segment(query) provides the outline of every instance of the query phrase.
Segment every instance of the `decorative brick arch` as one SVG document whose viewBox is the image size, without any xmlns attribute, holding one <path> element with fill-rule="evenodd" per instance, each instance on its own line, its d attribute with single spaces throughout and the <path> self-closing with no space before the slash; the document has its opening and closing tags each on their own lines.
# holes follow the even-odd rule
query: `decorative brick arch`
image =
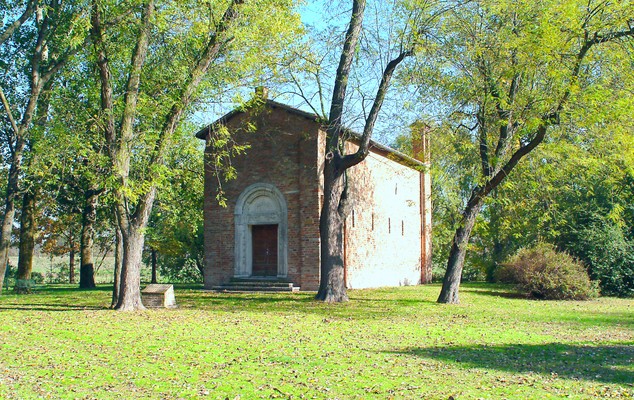
<svg viewBox="0 0 634 400">
<path fill-rule="evenodd" d="M 246 188 L 238 198 L 234 212 L 235 226 L 235 256 L 234 277 L 250 277 L 252 273 L 252 240 L 251 229 L 253 225 L 278 225 L 278 257 L 277 276 L 281 278 L 287 277 L 288 271 L 287 255 L 288 241 L 287 234 L 288 230 L 287 203 L 282 193 L 274 185 L 263 183 L 256 183 Z"/>
</svg>

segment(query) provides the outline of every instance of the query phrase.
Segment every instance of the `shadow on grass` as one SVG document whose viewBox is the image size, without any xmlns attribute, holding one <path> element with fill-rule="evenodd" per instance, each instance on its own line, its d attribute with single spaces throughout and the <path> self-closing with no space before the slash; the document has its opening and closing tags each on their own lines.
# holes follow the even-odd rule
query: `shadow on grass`
<svg viewBox="0 0 634 400">
<path fill-rule="evenodd" d="M 89 310 L 106 310 L 109 308 L 105 304 L 109 304 L 110 295 L 109 294 L 112 290 L 112 285 L 99 285 L 95 288 L 91 289 L 80 289 L 78 285 L 65 284 L 61 285 L 37 285 L 31 293 L 17 294 L 10 290 L 3 292 L 0 303 L 0 311 L 5 310 L 36 311 L 55 312 Z"/>
<path fill-rule="evenodd" d="M 480 368 L 498 370 L 513 373 L 535 373 L 543 375 L 608 383 L 631 385 L 634 381 L 634 372 L 632 368 L 634 361 L 634 342 L 608 346 L 588 346 L 553 343 L 537 345 L 466 346 L 437 347 L 429 348 L 411 348 L 388 353 L 412 355 L 444 362 L 460 364 L 470 368 Z"/>
<path fill-rule="evenodd" d="M 525 300 L 528 299 L 527 295 L 519 292 L 513 291 L 488 290 L 473 290 L 469 292 L 480 295 L 505 298 L 512 299 L 521 299 Z M 464 290 L 468 292 L 470 290 Z"/>
<path fill-rule="evenodd" d="M 302 313 L 320 315 L 326 317 L 340 317 L 346 319 L 365 319 L 384 318 L 386 314 L 397 315 L 407 310 L 404 306 L 418 306 L 424 303 L 432 304 L 432 302 L 415 299 L 402 298 L 394 299 L 380 299 L 360 297 L 358 298 L 351 294 L 350 302 L 334 304 L 327 304 L 321 301 L 315 300 L 315 293 L 310 292 L 290 293 L 225 293 L 190 291 L 176 292 L 177 302 L 181 308 L 198 309 L 212 309 L 216 311 L 225 311 L 229 312 L 242 311 L 269 313 L 273 310 L 277 312 Z"/>
<path fill-rule="evenodd" d="M 99 285 L 95 288 L 87 289 L 80 288 L 76 285 L 50 286 L 46 286 L 36 287 L 35 292 L 50 293 L 66 293 L 89 292 L 112 292 L 114 286 L 110 285 Z"/>
<path fill-rule="evenodd" d="M 80 305 L 62 304 L 50 304 L 40 303 L 32 304 L 22 303 L 20 304 L 14 304 L 0 305 L 0 310 L 10 310 L 14 311 L 18 310 L 23 311 L 34 311 L 57 312 L 77 311 L 88 310 L 92 311 L 109 310 L 109 307 L 89 306 Z"/>
<path fill-rule="evenodd" d="M 523 293 L 517 291 L 513 285 L 505 284 L 500 284 L 484 282 L 471 282 L 462 284 L 461 291 L 478 295 L 497 297 L 512 299 L 527 299 L 527 296 Z"/>
</svg>

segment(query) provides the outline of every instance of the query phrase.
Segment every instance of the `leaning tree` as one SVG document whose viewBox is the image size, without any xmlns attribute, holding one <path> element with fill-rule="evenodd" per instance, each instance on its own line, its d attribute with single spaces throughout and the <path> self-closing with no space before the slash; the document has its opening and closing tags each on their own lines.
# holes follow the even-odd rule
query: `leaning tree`
<svg viewBox="0 0 634 400">
<path fill-rule="evenodd" d="M 629 2 L 582 1 L 576 0 L 550 0 L 535 2 L 531 0 L 479 0 L 464 3 L 445 15 L 421 56 L 419 65 L 407 76 L 420 84 L 427 101 L 432 100 L 448 111 L 444 116 L 445 122 L 472 139 L 470 149 L 479 159 L 479 176 L 472 184 L 453 237 L 442 288 L 438 303 L 459 303 L 458 291 L 468 242 L 477 217 L 487 198 L 527 155 L 546 140 L 554 140 L 551 133 L 573 114 L 586 113 L 595 117 L 618 104 L 603 101 L 615 85 L 632 88 L 632 79 L 620 79 L 632 70 L 631 40 L 634 35 L 634 9 Z"/>
</svg>

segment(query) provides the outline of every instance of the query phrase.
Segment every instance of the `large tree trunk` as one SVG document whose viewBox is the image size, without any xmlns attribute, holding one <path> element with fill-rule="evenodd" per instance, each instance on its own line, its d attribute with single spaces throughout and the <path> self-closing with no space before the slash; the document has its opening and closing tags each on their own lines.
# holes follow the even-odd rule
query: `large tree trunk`
<svg viewBox="0 0 634 400">
<path fill-rule="evenodd" d="M 412 50 L 402 50 L 398 56 L 390 61 L 384 69 L 376 95 L 366 119 L 358 149 L 355 153 L 342 155 L 340 151 L 344 143 L 342 120 L 346 90 L 351 66 L 355 57 L 358 41 L 361 33 L 366 0 L 353 0 L 352 13 L 348 27 L 336 75 L 328 121 L 324 174 L 324 201 L 320 217 L 321 263 L 320 290 L 315 298 L 329 302 L 347 301 L 348 297 L 346 293 L 343 248 L 344 222 L 346 215 L 347 194 L 345 176 L 345 171 L 364 160 L 368 156 L 371 137 L 392 76 L 396 68 L 405 58 L 413 54 Z"/>
<path fill-rule="evenodd" d="M 23 151 L 25 143 L 23 141 L 15 150 L 12 159 L 11 165 L 9 171 L 8 183 L 6 189 L 5 206 L 0 235 L 0 293 L 2 292 L 4 277 L 8 261 L 8 257 L 11 241 L 12 230 L 15 217 L 15 201 L 18 194 L 19 186 L 18 188 L 20 171 L 22 164 Z"/>
<path fill-rule="evenodd" d="M 82 228 L 80 244 L 80 278 L 79 287 L 83 289 L 91 289 L 96 287 L 94 276 L 93 248 L 94 236 L 94 225 L 96 221 L 97 204 L 99 192 L 92 190 L 86 191 L 84 209 L 82 215 Z"/>
<path fill-rule="evenodd" d="M 344 254 L 343 243 L 345 212 L 345 198 L 344 194 L 345 182 L 345 176 L 336 166 L 338 158 L 334 158 L 326 163 L 324 174 L 324 203 L 322 207 L 320 219 L 321 259 L 320 267 L 321 271 L 320 284 L 316 299 L 330 303 L 335 302 L 344 302 L 348 300 L 345 284 Z"/>
<path fill-rule="evenodd" d="M 114 267 L 113 290 L 111 308 L 113 308 L 117 305 L 119 297 L 120 284 L 121 280 L 121 275 L 123 260 L 123 240 L 121 232 L 117 224 L 115 228 L 116 241 L 115 244 L 115 258 Z"/>
<path fill-rule="evenodd" d="M 141 310 L 145 309 L 141 301 L 140 284 L 140 273 L 142 261 L 142 254 L 145 236 L 143 230 L 132 227 L 123 235 L 123 255 L 119 294 L 117 303 L 115 307 L 116 310 L 125 311 Z"/>
<path fill-rule="evenodd" d="M 100 9 L 97 2 L 93 2 L 91 17 L 91 35 L 94 41 L 101 84 L 101 107 L 107 116 L 104 126 L 104 135 L 109 148 L 109 156 L 122 189 L 126 187 L 129 177 L 131 158 L 132 154 L 128 145 L 138 140 L 135 125 L 142 73 L 149 47 L 153 16 L 155 9 L 154 1 L 150 0 L 145 3 L 141 16 L 141 23 L 129 68 L 120 125 L 115 123 L 115 114 L 112 78 L 104 41 L 104 26 Z M 137 203 L 131 207 L 123 192 L 118 194 L 116 212 L 119 228 L 123 236 L 123 263 L 117 303 L 114 309 L 121 310 L 143 309 L 140 293 L 140 271 L 145 229 L 153 204 L 156 189 L 154 176 L 145 181 L 149 189 L 145 194 L 140 195 Z M 238 16 L 238 8 L 245 2 L 241 0 L 232 0 L 216 27 L 215 33 L 207 36 L 207 43 L 194 65 L 190 66 L 189 79 L 174 88 L 177 99 L 165 117 L 163 126 L 155 143 L 154 150 L 149 158 L 147 167 L 152 168 L 164 164 L 163 154 L 180 122 L 184 112 L 195 97 L 198 88 L 213 62 L 220 57 L 225 46 L 231 39 L 227 31 Z M 136 209 L 130 216 L 130 208 Z"/>
<path fill-rule="evenodd" d="M 460 285 L 466 250 L 475 221 L 481 209 L 483 201 L 480 197 L 473 194 L 471 200 L 467 205 L 464 211 L 461 223 L 456 231 L 453 239 L 443 283 L 442 289 L 437 302 L 442 303 L 459 304 L 459 285 Z"/>
<path fill-rule="evenodd" d="M 20 234 L 19 253 L 17 274 L 16 279 L 25 280 L 31 279 L 34 252 L 36 235 L 35 206 L 36 202 L 36 197 L 35 193 L 29 190 L 24 194 L 22 208 Z"/>
</svg>

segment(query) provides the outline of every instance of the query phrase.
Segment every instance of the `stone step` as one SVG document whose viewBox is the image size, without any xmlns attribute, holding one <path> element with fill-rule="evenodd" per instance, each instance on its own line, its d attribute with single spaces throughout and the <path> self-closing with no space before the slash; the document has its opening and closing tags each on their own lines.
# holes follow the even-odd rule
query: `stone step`
<svg viewBox="0 0 634 400">
<path fill-rule="evenodd" d="M 249 286 L 272 287 L 285 287 L 283 288 L 293 287 L 293 283 L 289 282 L 265 281 L 230 281 L 222 286 Z"/>
<path fill-rule="evenodd" d="M 270 277 L 248 277 L 242 278 L 236 277 L 232 277 L 229 282 L 273 282 L 292 283 L 291 279 L 286 278 Z"/>
<path fill-rule="evenodd" d="M 213 290 L 218 292 L 229 293 L 252 292 L 297 292 L 301 289 L 291 284 L 286 286 L 267 286 L 247 285 L 229 284 L 218 286 L 211 287 Z"/>
</svg>

